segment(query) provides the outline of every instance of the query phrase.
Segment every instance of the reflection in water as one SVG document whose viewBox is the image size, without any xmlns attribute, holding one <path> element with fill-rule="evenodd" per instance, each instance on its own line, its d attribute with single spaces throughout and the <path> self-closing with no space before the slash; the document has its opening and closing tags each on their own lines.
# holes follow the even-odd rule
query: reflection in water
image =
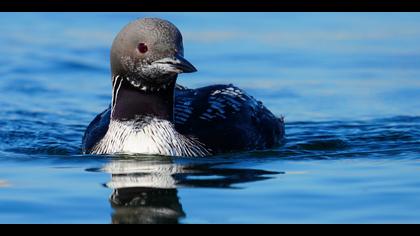
<svg viewBox="0 0 420 236">
<path fill-rule="evenodd" d="M 177 187 L 233 188 L 233 184 L 257 181 L 268 179 L 281 173 L 254 169 L 236 168 L 229 168 L 228 166 L 234 164 L 231 162 L 186 160 L 161 157 L 145 158 L 134 160 L 114 160 L 107 164 L 100 170 L 111 174 L 111 180 L 105 186 L 114 190 L 109 200 L 114 210 L 112 217 L 112 223 L 179 223 L 180 219 L 186 216 L 178 195 Z"/>
<path fill-rule="evenodd" d="M 178 223 L 179 219 L 185 216 L 177 194 L 179 192 L 175 189 L 163 189 L 155 188 L 134 187 L 114 189 L 110 201 L 114 211 L 111 222 L 115 224 L 152 223 L 173 224 Z"/>
</svg>

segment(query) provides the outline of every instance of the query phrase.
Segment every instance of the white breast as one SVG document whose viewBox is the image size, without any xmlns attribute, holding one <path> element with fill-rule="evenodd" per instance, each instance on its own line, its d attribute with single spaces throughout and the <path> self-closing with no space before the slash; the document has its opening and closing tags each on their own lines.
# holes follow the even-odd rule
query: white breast
<svg viewBox="0 0 420 236">
<path fill-rule="evenodd" d="M 209 151 L 199 142 L 191 138 L 186 137 L 178 133 L 173 126 L 171 122 L 155 118 L 144 117 L 140 120 L 132 121 L 119 121 L 111 120 L 108 131 L 104 137 L 93 149 L 93 154 L 114 154 L 118 153 L 137 154 L 164 155 L 167 156 L 203 156 L 210 155 Z"/>
</svg>

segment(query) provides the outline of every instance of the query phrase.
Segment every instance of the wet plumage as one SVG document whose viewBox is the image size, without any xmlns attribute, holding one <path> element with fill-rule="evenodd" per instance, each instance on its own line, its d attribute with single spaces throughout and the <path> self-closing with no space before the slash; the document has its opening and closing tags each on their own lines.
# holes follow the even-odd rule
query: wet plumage
<svg viewBox="0 0 420 236">
<path fill-rule="evenodd" d="M 284 136 L 284 122 L 282 118 L 277 118 L 258 101 L 233 85 L 215 85 L 196 89 L 189 89 L 181 86 L 177 86 L 175 92 L 174 115 L 174 125 L 177 132 L 188 137 L 192 137 L 205 144 L 209 154 L 269 148 L 279 144 Z M 111 107 L 110 107 L 97 116 L 88 127 L 89 132 L 84 136 L 84 151 L 93 150 L 94 145 L 105 136 L 110 124 Z"/>
</svg>

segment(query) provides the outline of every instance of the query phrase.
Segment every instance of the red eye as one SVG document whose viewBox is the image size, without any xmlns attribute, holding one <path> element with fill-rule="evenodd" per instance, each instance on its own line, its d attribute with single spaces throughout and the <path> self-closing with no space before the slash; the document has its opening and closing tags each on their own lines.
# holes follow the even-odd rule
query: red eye
<svg viewBox="0 0 420 236">
<path fill-rule="evenodd" d="M 148 47 L 145 45 L 147 44 L 141 43 L 138 45 L 138 49 L 140 53 L 146 53 L 148 51 Z"/>
</svg>

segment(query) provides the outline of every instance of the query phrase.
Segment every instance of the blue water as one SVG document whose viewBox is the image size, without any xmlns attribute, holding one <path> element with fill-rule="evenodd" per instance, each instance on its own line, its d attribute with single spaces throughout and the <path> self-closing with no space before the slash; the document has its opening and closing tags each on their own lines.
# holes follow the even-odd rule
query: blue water
<svg viewBox="0 0 420 236">
<path fill-rule="evenodd" d="M 414 13 L 113 13 L 0 13 L 0 169 L 0 223 L 420 223 L 420 13 Z M 287 140 L 284 146 L 267 151 L 232 154 L 203 159 L 167 158 L 148 156 L 118 156 L 110 157 L 84 156 L 80 154 L 81 139 L 85 128 L 95 115 L 108 106 L 111 98 L 111 87 L 109 67 L 109 51 L 113 38 L 124 25 L 136 17 L 155 16 L 171 20 L 183 33 L 186 58 L 198 68 L 198 73 L 181 75 L 179 83 L 192 88 L 217 83 L 233 83 L 264 102 L 276 115 L 285 115 Z"/>
</svg>

